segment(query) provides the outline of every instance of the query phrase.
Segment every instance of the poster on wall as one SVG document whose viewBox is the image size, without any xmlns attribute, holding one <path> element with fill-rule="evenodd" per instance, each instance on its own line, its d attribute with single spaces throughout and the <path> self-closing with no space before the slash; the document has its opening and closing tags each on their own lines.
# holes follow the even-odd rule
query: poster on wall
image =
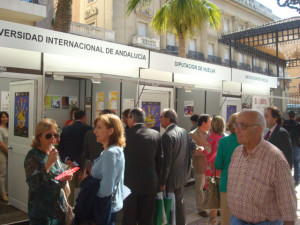
<svg viewBox="0 0 300 225">
<path fill-rule="evenodd" d="M 231 115 L 237 112 L 237 106 L 235 105 L 227 105 L 226 116 L 226 122 L 227 124 Z"/>
<path fill-rule="evenodd" d="M 17 136 L 24 137 L 28 138 L 28 128 L 29 120 L 28 122 L 29 114 L 29 92 L 16 92 L 15 95 L 14 115 L 14 135 Z"/>
<path fill-rule="evenodd" d="M 194 111 L 194 101 L 184 101 L 184 117 L 191 117 L 193 115 Z"/>
<path fill-rule="evenodd" d="M 44 109 L 51 109 L 52 107 L 51 103 L 52 105 L 52 96 L 45 96 L 44 101 Z"/>
<path fill-rule="evenodd" d="M 78 108 L 78 103 L 77 96 L 69 96 L 69 103 L 72 109 L 73 108 Z"/>
<path fill-rule="evenodd" d="M 252 99 L 252 108 L 256 110 L 262 112 L 260 113 L 264 113 L 265 107 L 266 109 L 269 105 L 270 107 L 269 98 L 269 97 L 265 96 L 267 97 L 261 96 L 253 96 Z"/>
<path fill-rule="evenodd" d="M 109 104 L 108 108 L 116 112 L 117 110 L 117 104 L 118 96 L 118 92 L 114 91 L 110 92 L 109 93 Z"/>
<path fill-rule="evenodd" d="M 87 109 L 91 109 L 91 99 L 92 101 L 91 97 L 85 97 L 85 108 Z"/>
<path fill-rule="evenodd" d="M 67 96 L 62 96 L 62 109 L 69 109 L 70 106 L 69 101 L 69 97 Z"/>
<path fill-rule="evenodd" d="M 159 102 L 142 102 L 142 109 L 144 110 L 145 114 L 145 125 L 150 128 L 151 128 L 160 132 L 160 120 L 161 107 L 161 103 Z"/>
<path fill-rule="evenodd" d="M 104 109 L 104 92 L 96 92 L 96 99 L 95 97 L 96 101 L 95 107 L 96 113 L 96 117 L 97 117 L 100 111 Z"/>
<path fill-rule="evenodd" d="M 122 104 L 122 111 L 126 110 L 127 109 L 133 109 L 134 107 L 134 99 L 123 99 Z"/>
<path fill-rule="evenodd" d="M 59 96 L 52 96 L 52 100 L 51 103 L 52 109 L 60 109 L 61 107 L 61 97 Z"/>
<path fill-rule="evenodd" d="M 1 109 L 0 111 L 4 111 L 8 112 L 9 110 L 9 103 L 10 105 L 9 97 L 9 92 L 5 91 L 1 91 Z"/>
</svg>

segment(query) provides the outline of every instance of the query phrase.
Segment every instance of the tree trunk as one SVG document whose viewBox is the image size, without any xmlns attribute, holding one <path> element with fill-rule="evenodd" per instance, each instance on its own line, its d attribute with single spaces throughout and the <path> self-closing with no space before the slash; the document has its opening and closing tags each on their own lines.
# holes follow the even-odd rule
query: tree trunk
<svg viewBox="0 0 300 225">
<path fill-rule="evenodd" d="M 185 42 L 185 38 L 183 34 L 181 33 L 178 35 L 179 39 L 179 57 L 187 58 L 186 57 L 186 51 Z"/>
<path fill-rule="evenodd" d="M 58 0 L 57 8 L 54 22 L 53 29 L 57 31 L 66 32 L 64 33 L 69 33 L 71 23 L 72 19 L 72 0 Z"/>
</svg>

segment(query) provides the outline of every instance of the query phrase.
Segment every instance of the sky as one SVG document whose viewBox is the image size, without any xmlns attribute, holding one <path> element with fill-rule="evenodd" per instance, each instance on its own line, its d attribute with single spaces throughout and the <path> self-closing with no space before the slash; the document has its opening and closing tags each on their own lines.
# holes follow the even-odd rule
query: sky
<svg viewBox="0 0 300 225">
<path fill-rule="evenodd" d="M 281 7 L 277 5 L 277 0 L 255 0 L 263 5 L 264 5 L 272 10 L 275 15 L 283 19 L 285 19 L 296 16 L 300 16 L 300 14 L 295 10 L 291 9 L 287 7 Z M 283 2 L 282 0 L 281 2 Z"/>
</svg>

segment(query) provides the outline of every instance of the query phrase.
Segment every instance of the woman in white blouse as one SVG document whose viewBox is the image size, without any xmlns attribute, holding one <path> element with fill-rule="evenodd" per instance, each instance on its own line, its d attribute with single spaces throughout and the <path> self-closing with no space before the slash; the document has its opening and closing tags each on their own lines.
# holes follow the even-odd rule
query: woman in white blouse
<svg viewBox="0 0 300 225">
<path fill-rule="evenodd" d="M 5 187 L 5 178 L 7 170 L 7 165 L 8 145 L 8 113 L 3 111 L 4 112 L 0 112 L 0 199 L 6 202 L 8 201 L 8 198 L 6 194 Z"/>
</svg>

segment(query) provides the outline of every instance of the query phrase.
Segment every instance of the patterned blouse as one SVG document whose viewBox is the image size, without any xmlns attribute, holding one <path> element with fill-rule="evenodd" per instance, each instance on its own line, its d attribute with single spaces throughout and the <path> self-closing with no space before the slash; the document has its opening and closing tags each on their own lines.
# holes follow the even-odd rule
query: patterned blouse
<svg viewBox="0 0 300 225">
<path fill-rule="evenodd" d="M 37 149 L 33 149 L 28 152 L 24 164 L 26 176 L 26 182 L 28 183 L 29 189 L 28 212 L 30 224 L 60 224 L 64 224 L 65 210 L 65 204 L 64 197 L 62 189 L 66 182 L 58 181 L 54 180 L 55 177 L 63 172 L 64 170 L 60 161 L 56 161 L 55 165 L 51 167 L 49 173 L 46 172 L 45 165 L 48 159 L 48 155 L 42 151 Z"/>
</svg>

